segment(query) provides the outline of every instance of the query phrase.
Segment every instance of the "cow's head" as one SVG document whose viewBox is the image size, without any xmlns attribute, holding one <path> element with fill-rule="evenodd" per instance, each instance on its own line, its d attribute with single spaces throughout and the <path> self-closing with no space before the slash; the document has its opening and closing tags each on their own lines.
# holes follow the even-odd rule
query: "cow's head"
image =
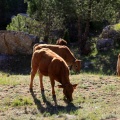
<svg viewBox="0 0 120 120">
<path fill-rule="evenodd" d="M 63 88 L 63 92 L 68 101 L 71 102 L 73 100 L 72 95 L 73 92 L 77 85 L 78 84 L 71 85 L 73 84 L 68 84 L 64 86 L 62 85 L 58 85 L 59 88 Z"/>
<path fill-rule="evenodd" d="M 77 60 L 77 59 L 73 62 L 72 67 L 72 69 L 76 72 L 80 72 L 81 66 L 81 60 Z"/>
</svg>

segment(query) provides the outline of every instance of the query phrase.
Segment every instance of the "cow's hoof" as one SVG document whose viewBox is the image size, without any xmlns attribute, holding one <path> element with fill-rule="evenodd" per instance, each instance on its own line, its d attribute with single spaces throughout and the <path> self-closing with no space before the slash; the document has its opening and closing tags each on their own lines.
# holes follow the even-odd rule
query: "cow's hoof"
<svg viewBox="0 0 120 120">
<path fill-rule="evenodd" d="M 42 90 L 41 88 L 41 92 L 44 92 L 44 87 Z"/>
<path fill-rule="evenodd" d="M 44 94 L 44 89 L 41 89 L 41 94 Z"/>
<path fill-rule="evenodd" d="M 33 91 L 33 88 L 29 88 L 30 91 Z"/>
</svg>

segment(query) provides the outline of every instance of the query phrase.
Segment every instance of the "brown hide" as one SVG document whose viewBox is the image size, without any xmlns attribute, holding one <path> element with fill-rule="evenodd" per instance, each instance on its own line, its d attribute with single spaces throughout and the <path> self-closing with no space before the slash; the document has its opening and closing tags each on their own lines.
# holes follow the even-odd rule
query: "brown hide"
<svg viewBox="0 0 120 120">
<path fill-rule="evenodd" d="M 67 43 L 63 38 L 62 40 L 61 38 L 57 40 L 56 43 L 58 45 L 67 45 Z"/>
<path fill-rule="evenodd" d="M 44 89 L 42 79 L 43 76 L 49 76 L 52 88 L 52 95 L 55 95 L 54 84 L 55 86 L 55 80 L 62 84 L 61 86 L 63 87 L 63 92 L 66 97 L 69 101 L 72 101 L 73 100 L 72 95 L 74 88 L 74 87 L 78 86 L 76 84 L 74 85 L 71 84 L 69 80 L 69 70 L 67 65 L 65 61 L 58 55 L 49 49 L 47 48 L 43 48 L 39 50 L 37 50 L 35 51 L 32 56 L 31 65 L 31 76 L 30 89 L 32 89 L 33 85 L 33 80 L 35 75 L 37 71 L 39 72 L 40 84 L 41 90 L 43 90 Z M 46 82 L 47 84 L 47 81 Z"/>
<path fill-rule="evenodd" d="M 81 60 L 76 59 L 73 54 L 67 46 L 56 45 L 44 44 L 38 44 L 40 45 L 36 44 L 38 45 L 35 44 L 33 48 L 33 52 L 36 50 L 38 50 L 42 48 L 48 48 L 52 50 L 52 51 L 56 53 L 64 59 L 68 65 L 69 67 L 70 65 L 72 69 L 76 72 L 80 72 L 81 66 Z"/>
<path fill-rule="evenodd" d="M 120 76 L 120 54 L 118 55 L 117 66 L 117 75 Z"/>
</svg>

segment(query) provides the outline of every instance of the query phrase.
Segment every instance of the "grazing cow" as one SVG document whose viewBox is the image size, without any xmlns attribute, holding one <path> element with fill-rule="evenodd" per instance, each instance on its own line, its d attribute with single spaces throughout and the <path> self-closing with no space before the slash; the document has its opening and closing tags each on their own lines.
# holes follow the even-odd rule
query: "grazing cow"
<svg viewBox="0 0 120 120">
<path fill-rule="evenodd" d="M 56 45 L 44 44 L 38 44 L 40 45 L 36 44 L 35 44 L 33 48 L 33 52 L 36 50 L 38 50 L 42 48 L 48 48 L 52 50 L 52 51 L 56 53 L 64 59 L 68 65 L 69 67 L 70 65 L 70 69 L 72 69 L 76 72 L 80 72 L 81 66 L 81 60 L 76 59 L 73 54 L 67 46 Z"/>
<path fill-rule="evenodd" d="M 118 55 L 117 66 L 117 75 L 120 76 L 120 54 Z"/>
<path fill-rule="evenodd" d="M 57 45 L 66 45 L 67 47 L 67 42 L 63 39 L 59 38 L 56 42 Z"/>
<path fill-rule="evenodd" d="M 43 76 L 49 76 L 52 88 L 52 95 L 55 96 L 55 89 L 54 91 L 55 80 L 60 83 L 62 84 L 58 86 L 61 88 L 63 88 L 63 92 L 66 97 L 69 101 L 72 101 L 73 100 L 72 95 L 74 89 L 76 88 L 77 84 L 72 85 L 70 82 L 69 77 L 69 70 L 67 65 L 65 61 L 58 55 L 49 49 L 47 48 L 43 48 L 39 50 L 37 50 L 35 51 L 32 56 L 31 65 L 31 76 L 30 89 L 32 89 L 33 85 L 33 80 L 35 75 L 37 71 L 39 72 L 40 84 L 41 90 L 44 90 L 42 79 Z"/>
</svg>

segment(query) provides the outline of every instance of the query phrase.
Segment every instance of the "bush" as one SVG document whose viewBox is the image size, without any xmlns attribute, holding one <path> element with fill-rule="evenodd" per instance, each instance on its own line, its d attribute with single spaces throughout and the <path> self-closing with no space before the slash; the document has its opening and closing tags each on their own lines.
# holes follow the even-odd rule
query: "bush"
<svg viewBox="0 0 120 120">
<path fill-rule="evenodd" d="M 115 28 L 113 29 L 119 32 L 120 32 L 120 23 L 119 23 L 117 25 L 116 23 L 113 27 Z"/>
<path fill-rule="evenodd" d="M 43 24 L 31 18 L 25 14 L 18 14 L 18 15 L 12 18 L 12 22 L 8 25 L 7 26 L 6 30 L 7 28 L 7 30 L 20 31 L 27 32 L 27 33 L 35 35 L 39 37 L 39 38 L 43 36 L 44 36 L 44 30 L 41 28 L 43 28 Z"/>
</svg>

